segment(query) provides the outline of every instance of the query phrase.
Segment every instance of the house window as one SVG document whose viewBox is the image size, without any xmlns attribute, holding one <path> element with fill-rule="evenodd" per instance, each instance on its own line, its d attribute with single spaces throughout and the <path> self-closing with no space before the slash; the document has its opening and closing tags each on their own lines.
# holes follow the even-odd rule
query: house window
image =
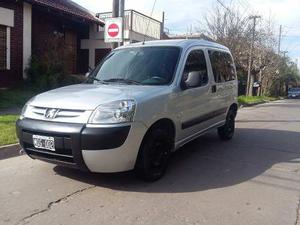
<svg viewBox="0 0 300 225">
<path fill-rule="evenodd" d="M 7 69 L 7 37 L 7 27 L 5 26 L 1 26 L 0 24 L 0 70 L 4 70 Z"/>
</svg>

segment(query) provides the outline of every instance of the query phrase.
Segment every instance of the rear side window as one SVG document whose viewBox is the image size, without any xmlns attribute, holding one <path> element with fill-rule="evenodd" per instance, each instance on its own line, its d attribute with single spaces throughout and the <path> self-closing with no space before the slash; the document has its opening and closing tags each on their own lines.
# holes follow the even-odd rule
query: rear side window
<svg viewBox="0 0 300 225">
<path fill-rule="evenodd" d="M 217 51 L 209 50 L 209 55 L 211 63 L 215 81 L 217 83 L 219 83 L 231 81 L 236 79 L 235 68 L 231 55 L 229 53 Z"/>
<path fill-rule="evenodd" d="M 195 50 L 190 52 L 185 65 L 184 69 L 183 80 L 186 80 L 189 73 L 192 72 L 198 72 L 200 77 L 200 82 L 198 86 L 205 86 L 208 82 L 208 77 L 206 61 L 204 53 L 202 50 Z"/>
</svg>

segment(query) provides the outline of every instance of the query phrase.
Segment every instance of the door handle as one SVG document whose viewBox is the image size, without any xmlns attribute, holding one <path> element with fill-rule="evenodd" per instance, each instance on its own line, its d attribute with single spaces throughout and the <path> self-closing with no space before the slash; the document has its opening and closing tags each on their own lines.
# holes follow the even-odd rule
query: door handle
<svg viewBox="0 0 300 225">
<path fill-rule="evenodd" d="M 217 86 L 216 85 L 212 85 L 212 93 L 216 93 L 217 91 Z"/>
</svg>

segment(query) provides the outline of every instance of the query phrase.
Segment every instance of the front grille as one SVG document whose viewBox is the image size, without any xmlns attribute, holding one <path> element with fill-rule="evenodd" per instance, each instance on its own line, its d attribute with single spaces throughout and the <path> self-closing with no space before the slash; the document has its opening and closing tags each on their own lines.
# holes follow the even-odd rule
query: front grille
<svg viewBox="0 0 300 225">
<path fill-rule="evenodd" d="M 30 148 L 26 147 L 25 150 L 28 155 L 35 156 L 47 159 L 64 162 L 71 163 L 73 164 L 74 162 L 73 156 L 65 155 L 61 154 L 57 154 L 53 152 L 45 151 L 47 150 L 42 150 L 34 148 Z"/>
<path fill-rule="evenodd" d="M 71 137 L 67 136 L 62 136 L 37 132 L 39 133 L 34 133 L 27 131 L 23 131 L 23 142 L 26 153 L 34 157 L 35 156 L 52 160 L 56 160 L 69 163 L 74 163 L 74 160 L 72 152 L 71 141 Z M 41 135 L 45 136 L 54 137 L 55 143 L 55 151 L 52 151 L 41 149 L 34 148 L 32 136 L 34 135 Z"/>
<path fill-rule="evenodd" d="M 56 117 L 57 118 L 70 118 L 79 117 L 86 111 L 82 110 L 74 110 L 58 109 L 58 111 Z M 39 107 L 32 107 L 32 112 L 37 115 L 40 116 L 44 116 L 47 110 L 47 108 Z"/>
</svg>

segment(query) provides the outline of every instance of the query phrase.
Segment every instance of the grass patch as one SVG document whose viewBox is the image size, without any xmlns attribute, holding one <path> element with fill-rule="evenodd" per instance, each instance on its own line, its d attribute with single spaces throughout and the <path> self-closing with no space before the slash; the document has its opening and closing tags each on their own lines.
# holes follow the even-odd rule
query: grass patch
<svg viewBox="0 0 300 225">
<path fill-rule="evenodd" d="M 12 144 L 14 144 L 18 142 L 16 134 L 16 128 L 15 124 L 19 117 L 18 115 L 0 115 L 0 146 Z"/>
<path fill-rule="evenodd" d="M 38 93 L 28 88 L 14 88 L 12 89 L 0 90 L 0 110 L 17 107 L 21 107 L 32 97 Z"/>
<path fill-rule="evenodd" d="M 239 104 L 242 105 L 251 105 L 255 104 L 262 103 L 270 101 L 274 101 L 280 99 L 279 97 L 260 96 L 239 96 L 238 99 Z"/>
</svg>

